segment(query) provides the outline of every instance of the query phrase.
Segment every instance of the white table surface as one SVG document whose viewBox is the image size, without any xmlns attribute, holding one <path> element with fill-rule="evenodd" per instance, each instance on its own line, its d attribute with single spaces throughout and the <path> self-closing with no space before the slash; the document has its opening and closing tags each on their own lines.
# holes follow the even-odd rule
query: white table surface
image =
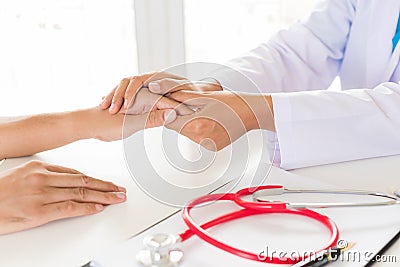
<svg viewBox="0 0 400 267">
<path fill-rule="evenodd" d="M 307 218 L 289 215 L 267 213 L 262 215 L 239 219 L 207 230 L 212 236 L 226 244 L 255 253 L 262 251 L 268 251 L 268 255 L 281 255 L 286 252 L 286 255 L 294 255 L 315 250 L 325 246 L 329 236 L 327 229 L 314 221 Z M 316 211 L 331 218 L 338 226 L 340 233 L 340 239 L 349 242 L 354 242 L 355 246 L 336 262 L 328 266 L 335 267 L 362 267 L 398 232 L 400 223 L 400 206 L 388 206 L 384 207 L 320 209 Z M 91 267 L 111 267 L 115 266 L 134 267 L 144 267 L 135 260 L 135 254 L 144 248 L 143 243 L 143 238 L 159 233 L 169 233 L 176 234 L 181 233 L 188 227 L 184 224 L 180 212 L 154 226 L 137 236 L 109 250 L 100 252 L 91 263 Z M 203 267 L 226 266 L 228 261 L 230 267 L 252 267 L 271 266 L 273 265 L 244 259 L 213 247 L 196 236 L 195 236 L 179 245 L 185 255 L 179 267 Z M 330 189 L 331 185 L 322 183 L 316 180 L 296 175 L 273 167 L 268 178 L 268 184 L 282 184 L 291 189 L 298 188 L 307 188 Z M 235 204 L 223 201 L 193 210 L 193 217 L 196 222 L 204 222 L 238 208 Z M 309 200 L 326 202 L 321 197 L 327 200 L 327 195 L 303 194 L 295 196 L 290 194 L 278 198 L 284 197 L 302 202 Z M 354 201 L 366 200 L 371 197 L 359 197 L 340 195 L 340 200 L 338 195 L 330 196 L 328 201 Z M 237 189 L 245 187 L 247 183 L 246 179 L 242 179 Z M 397 266 L 399 260 L 397 257 L 397 262 L 391 266 Z M 227 192 L 222 187 L 219 192 Z"/>
<path fill-rule="evenodd" d="M 105 143 L 94 141 L 81 141 L 62 148 L 42 153 L 31 157 L 7 160 L 0 167 L 0 172 L 32 159 L 38 159 L 74 168 L 94 177 L 114 181 L 128 188 L 128 201 L 123 204 L 107 207 L 105 211 L 97 215 L 57 221 L 34 229 L 18 233 L 0 236 L 0 266 L 78 266 L 87 262 L 101 251 L 105 251 L 126 240 L 134 235 L 155 224 L 167 216 L 174 213 L 176 209 L 163 205 L 152 199 L 142 192 L 131 179 L 123 158 L 121 142 Z M 369 189 L 390 192 L 400 187 L 400 156 L 389 157 L 365 160 L 294 170 L 293 173 L 316 179 L 345 188 Z M 386 253 L 400 256 L 400 243 L 398 242 Z"/>
</svg>

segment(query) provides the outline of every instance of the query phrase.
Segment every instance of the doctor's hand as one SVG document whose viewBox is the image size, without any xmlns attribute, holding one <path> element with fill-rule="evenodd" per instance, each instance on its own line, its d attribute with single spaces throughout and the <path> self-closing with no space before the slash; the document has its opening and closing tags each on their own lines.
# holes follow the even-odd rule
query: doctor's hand
<svg viewBox="0 0 400 267">
<path fill-rule="evenodd" d="M 151 111 L 167 109 L 174 109 L 178 115 L 188 115 L 193 113 L 193 111 L 185 105 L 182 105 L 181 103 L 167 97 L 150 92 L 148 88 L 141 88 L 136 95 L 132 103 L 128 109 L 121 109 L 119 113 L 122 113 L 130 115 L 137 115 L 146 113 Z"/>
<path fill-rule="evenodd" d="M 207 92 L 179 91 L 171 94 L 170 97 L 191 107 L 197 110 L 194 114 L 185 116 L 180 116 L 166 127 L 174 130 L 187 137 L 193 141 L 200 144 L 209 150 L 218 151 L 230 144 L 242 135 L 251 130 L 258 129 L 275 130 L 274 122 L 272 101 L 269 95 L 239 93 L 226 91 L 218 92 Z"/>
<path fill-rule="evenodd" d="M 60 166 L 47 164 L 39 161 L 32 161 L 24 165 L 0 174 L 0 234 L 10 233 L 42 225 L 55 220 L 72 217 L 95 214 L 101 212 L 106 205 L 115 204 L 126 201 L 125 189 L 117 186 L 112 183 L 89 177 L 75 170 Z"/>
<path fill-rule="evenodd" d="M 205 80 L 198 82 L 192 82 L 183 77 L 164 72 L 153 72 L 132 77 L 122 79 L 118 86 L 117 86 L 105 97 L 103 99 L 100 105 L 101 109 L 109 109 L 110 114 L 115 114 L 119 112 L 126 113 L 132 107 L 144 100 L 138 95 L 142 88 L 148 88 L 149 92 L 160 95 L 165 95 L 172 92 L 180 90 L 190 90 L 202 92 L 209 91 L 221 91 L 222 88 L 218 82 L 212 79 Z M 136 96 L 140 101 L 135 101 Z"/>
</svg>

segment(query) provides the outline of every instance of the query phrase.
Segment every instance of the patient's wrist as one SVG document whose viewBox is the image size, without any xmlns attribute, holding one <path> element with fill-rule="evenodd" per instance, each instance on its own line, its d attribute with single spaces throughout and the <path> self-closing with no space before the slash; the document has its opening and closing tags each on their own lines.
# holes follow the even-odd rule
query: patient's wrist
<svg viewBox="0 0 400 267">
<path fill-rule="evenodd" d="M 80 110 L 68 112 L 64 113 L 64 125 L 66 130 L 70 132 L 71 136 L 72 136 L 77 140 L 88 139 L 95 138 L 93 131 L 93 128 L 91 114 L 91 109 L 83 109 L 85 110 Z"/>
</svg>

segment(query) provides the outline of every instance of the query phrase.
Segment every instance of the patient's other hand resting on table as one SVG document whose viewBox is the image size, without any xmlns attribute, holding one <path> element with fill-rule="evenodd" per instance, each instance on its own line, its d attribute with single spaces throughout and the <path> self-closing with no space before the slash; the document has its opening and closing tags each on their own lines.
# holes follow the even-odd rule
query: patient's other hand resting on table
<svg viewBox="0 0 400 267">
<path fill-rule="evenodd" d="M 56 220 L 71 217 L 94 214 L 102 211 L 105 205 L 116 204 L 126 201 L 125 189 L 117 186 L 112 183 L 89 177 L 75 170 L 59 166 L 47 164 L 39 161 L 32 161 L 24 165 L 10 170 L 0 174 L 0 234 L 10 233 L 34 227 Z"/>
</svg>

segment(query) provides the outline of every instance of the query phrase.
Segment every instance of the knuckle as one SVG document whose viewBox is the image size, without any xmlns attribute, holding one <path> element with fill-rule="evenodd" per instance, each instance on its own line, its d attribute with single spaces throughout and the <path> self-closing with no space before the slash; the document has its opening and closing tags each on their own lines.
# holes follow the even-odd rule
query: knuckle
<svg viewBox="0 0 400 267">
<path fill-rule="evenodd" d="M 203 119 L 201 119 L 194 123 L 193 124 L 192 129 L 195 133 L 200 135 L 205 133 L 205 131 L 209 126 L 207 122 Z"/>
<path fill-rule="evenodd" d="M 121 84 L 124 84 L 129 83 L 129 82 L 131 78 L 124 78 L 121 80 Z"/>
<path fill-rule="evenodd" d="M 158 112 L 154 111 L 152 112 L 150 112 L 147 117 L 146 125 L 150 126 L 154 126 L 160 124 L 159 121 L 158 117 Z"/>
<path fill-rule="evenodd" d="M 33 161 L 29 161 L 26 165 L 27 167 L 31 167 L 35 168 L 36 167 L 40 167 L 44 166 L 44 163 L 38 160 L 31 160 Z"/>
<path fill-rule="evenodd" d="M 88 176 L 84 174 L 80 174 L 80 177 L 83 188 L 84 187 L 88 186 L 91 182 L 90 176 L 89 178 Z"/>
<path fill-rule="evenodd" d="M 136 76 L 132 76 L 131 79 L 132 80 L 142 80 L 142 76 L 134 75 Z"/>
<path fill-rule="evenodd" d="M 117 186 L 111 182 L 104 182 L 107 189 L 108 188 L 109 190 L 116 191 L 116 193 L 119 189 L 118 188 L 118 186 Z"/>
<path fill-rule="evenodd" d="M 76 193 L 80 199 L 80 200 L 84 201 L 87 200 L 88 196 L 88 190 L 85 188 L 81 187 L 77 189 L 77 193 Z"/>
<path fill-rule="evenodd" d="M 104 199 L 106 203 L 113 203 L 115 200 L 116 199 L 116 195 L 113 193 L 105 193 L 104 195 Z"/>
<path fill-rule="evenodd" d="M 39 172 L 32 172 L 28 174 L 27 179 L 27 183 L 31 185 L 32 186 L 39 186 L 44 184 L 46 180 L 47 176 L 45 173 Z"/>
</svg>

